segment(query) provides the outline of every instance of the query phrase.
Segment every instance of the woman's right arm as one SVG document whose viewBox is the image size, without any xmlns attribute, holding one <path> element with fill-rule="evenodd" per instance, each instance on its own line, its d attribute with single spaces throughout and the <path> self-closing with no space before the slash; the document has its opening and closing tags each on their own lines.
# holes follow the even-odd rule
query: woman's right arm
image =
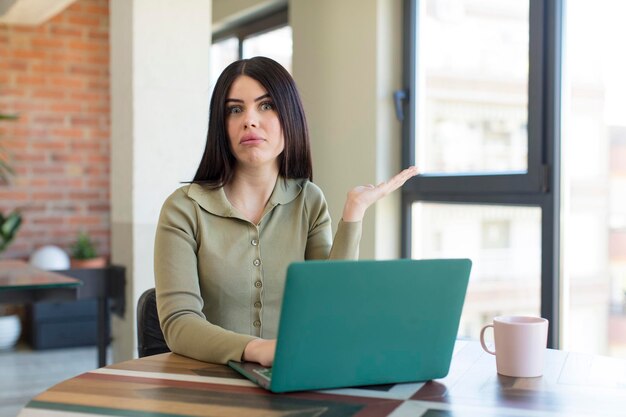
<svg viewBox="0 0 626 417">
<path fill-rule="evenodd" d="M 245 348 L 255 337 L 226 330 L 207 321 L 202 311 L 204 304 L 200 291 L 198 269 L 196 233 L 198 224 L 194 204 L 180 188 L 166 200 L 161 211 L 156 233 L 154 259 L 155 278 L 158 312 L 165 339 L 169 347 L 173 352 L 204 361 L 223 364 L 230 360 L 242 361 Z"/>
</svg>

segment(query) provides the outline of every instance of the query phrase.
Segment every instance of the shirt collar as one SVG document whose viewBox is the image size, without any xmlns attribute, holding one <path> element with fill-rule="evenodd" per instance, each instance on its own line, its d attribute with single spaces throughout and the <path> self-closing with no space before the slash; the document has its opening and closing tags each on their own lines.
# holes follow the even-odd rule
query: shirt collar
<svg viewBox="0 0 626 417">
<path fill-rule="evenodd" d="M 223 188 L 211 189 L 197 183 L 192 183 L 189 187 L 187 193 L 188 197 L 195 201 L 205 210 L 213 214 L 224 217 L 235 217 L 236 213 L 234 208 L 227 198 Z M 268 204 L 272 208 L 277 205 L 286 204 L 294 200 L 300 193 L 302 189 L 302 184 L 307 180 L 303 179 L 285 179 L 279 176 L 270 197 Z"/>
</svg>

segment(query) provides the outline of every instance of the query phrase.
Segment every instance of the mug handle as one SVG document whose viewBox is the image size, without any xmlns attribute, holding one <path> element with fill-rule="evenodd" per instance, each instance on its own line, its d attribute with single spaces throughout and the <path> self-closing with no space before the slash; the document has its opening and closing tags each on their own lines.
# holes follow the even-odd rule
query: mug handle
<svg viewBox="0 0 626 417">
<path fill-rule="evenodd" d="M 493 324 L 490 324 L 485 326 L 481 329 L 480 336 L 480 342 L 483 349 L 484 350 L 488 353 L 494 355 L 497 353 L 494 351 L 489 350 L 484 341 L 484 334 L 487 328 L 491 327 L 492 328 L 494 327 Z"/>
</svg>

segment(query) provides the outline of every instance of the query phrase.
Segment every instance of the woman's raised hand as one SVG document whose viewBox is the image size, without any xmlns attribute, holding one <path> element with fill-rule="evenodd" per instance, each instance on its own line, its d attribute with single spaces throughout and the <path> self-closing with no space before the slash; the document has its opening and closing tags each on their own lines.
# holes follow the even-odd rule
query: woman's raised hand
<svg viewBox="0 0 626 417">
<path fill-rule="evenodd" d="M 360 221 L 363 219 L 365 212 L 369 206 L 399 188 L 409 179 L 418 174 L 417 168 L 413 166 L 402 171 L 390 179 L 375 186 L 371 184 L 363 186 L 358 186 L 349 191 L 343 212 L 343 221 L 349 222 Z"/>
</svg>

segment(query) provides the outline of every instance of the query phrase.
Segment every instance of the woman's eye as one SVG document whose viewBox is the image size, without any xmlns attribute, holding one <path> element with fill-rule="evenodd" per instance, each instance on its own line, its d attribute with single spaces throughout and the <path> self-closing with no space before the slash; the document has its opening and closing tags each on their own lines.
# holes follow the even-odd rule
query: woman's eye
<svg viewBox="0 0 626 417">
<path fill-rule="evenodd" d="M 265 102 L 260 105 L 261 110 L 273 110 L 274 108 L 273 104 L 269 102 Z"/>
<path fill-rule="evenodd" d="M 230 114 L 237 114 L 242 112 L 242 111 L 241 107 L 237 106 L 232 106 L 227 108 L 227 113 Z"/>
</svg>

